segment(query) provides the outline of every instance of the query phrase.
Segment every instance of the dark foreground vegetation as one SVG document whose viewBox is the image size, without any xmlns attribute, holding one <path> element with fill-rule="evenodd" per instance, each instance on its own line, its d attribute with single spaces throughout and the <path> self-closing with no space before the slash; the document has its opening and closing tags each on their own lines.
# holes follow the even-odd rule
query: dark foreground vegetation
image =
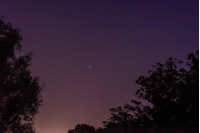
<svg viewBox="0 0 200 133">
<path fill-rule="evenodd" d="M 96 128 L 96 129 L 92 126 L 85 124 L 77 124 L 75 129 L 70 129 L 67 133 L 197 133 L 199 130 L 199 51 L 195 52 L 188 55 L 186 64 L 181 67 L 184 62 L 171 57 L 166 60 L 165 64 L 158 63 L 148 72 L 149 76 L 147 77 L 141 76 L 135 81 L 141 87 L 136 92 L 136 94 L 140 99 L 148 101 L 153 106 L 144 106 L 140 101 L 132 100 L 131 104 L 127 104 L 122 107 L 121 106 L 114 108 L 110 108 L 111 116 L 107 121 L 103 121 L 104 128 Z"/>
<path fill-rule="evenodd" d="M 140 76 L 136 82 L 141 88 L 137 90 L 136 94 L 140 99 L 148 101 L 152 106 L 144 106 L 140 101 L 132 100 L 130 104 L 110 109 L 111 117 L 107 120 L 103 122 L 104 127 L 95 128 L 92 126 L 85 124 L 77 124 L 75 129 L 70 129 L 67 133 L 134 133 L 132 132 L 141 133 L 184 133 L 193 133 L 198 132 L 199 128 L 199 51 L 188 55 L 186 64 L 181 67 L 183 63 L 182 61 L 170 57 L 164 64 L 158 63 L 149 72 L 149 77 Z M 22 56 L 16 57 L 16 52 L 22 51 L 21 50 L 22 45 L 20 44 L 22 40 L 19 29 L 15 28 L 9 23 L 5 23 L 2 16 L 0 19 L 0 133 L 10 132 L 15 133 L 35 133 L 34 124 L 34 118 L 39 112 L 39 108 L 42 104 L 43 100 L 41 94 L 44 86 L 39 84 L 39 77 L 31 76 L 31 72 L 29 68 L 31 64 L 31 57 L 32 53 L 29 53 Z"/>
<path fill-rule="evenodd" d="M 14 28 L 12 24 L 3 22 L 3 17 L 0 17 L 0 133 L 10 132 L 15 133 L 35 133 L 34 124 L 34 116 L 39 113 L 39 108 L 42 104 L 43 100 L 42 99 L 41 92 L 43 87 L 39 83 L 39 77 L 31 76 L 31 72 L 29 68 L 31 64 L 31 57 L 32 53 L 29 53 L 22 56 L 16 57 L 16 53 L 21 51 L 22 44 L 21 46 L 22 37 L 20 34 L 20 29 Z"/>
</svg>

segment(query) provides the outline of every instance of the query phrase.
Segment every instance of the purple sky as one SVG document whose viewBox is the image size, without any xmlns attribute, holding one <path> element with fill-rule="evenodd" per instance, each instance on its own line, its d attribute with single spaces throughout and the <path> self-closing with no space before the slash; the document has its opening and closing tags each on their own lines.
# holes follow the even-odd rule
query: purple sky
<svg viewBox="0 0 200 133">
<path fill-rule="evenodd" d="M 136 99 L 135 92 L 140 86 L 136 85 L 135 81 L 139 76 L 146 75 L 155 63 L 159 62 L 164 63 L 167 58 L 171 56 L 184 61 L 189 53 L 196 52 L 199 48 L 199 4 L 198 0 L 52 0 L 34 0 L 30 1 L 24 0 L 19 1 L 15 0 L 10 1 L 4 0 L 0 0 L 0 16 L 5 15 L 4 21 L 11 22 L 15 26 L 22 29 L 23 42 L 22 53 L 33 51 L 34 52 L 31 70 L 33 75 L 40 76 L 41 82 L 46 84 L 46 90 L 42 94 L 44 101 L 44 106 L 40 108 L 40 114 L 37 115 L 35 121 L 36 131 L 40 133 L 66 133 L 70 128 L 74 128 L 76 124 L 82 123 L 92 125 L 96 127 L 102 126 L 102 121 L 107 120 L 110 116 L 109 109 L 115 107 L 129 103 L 132 99 Z"/>
</svg>

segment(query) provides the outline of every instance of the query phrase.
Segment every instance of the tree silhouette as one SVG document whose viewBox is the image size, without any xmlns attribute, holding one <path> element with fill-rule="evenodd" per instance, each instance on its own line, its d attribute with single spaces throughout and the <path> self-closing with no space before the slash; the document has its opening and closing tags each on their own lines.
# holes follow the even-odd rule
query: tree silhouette
<svg viewBox="0 0 200 133">
<path fill-rule="evenodd" d="M 31 76 L 31 72 L 29 68 L 31 64 L 31 57 L 32 53 L 29 53 L 22 56 L 16 57 L 15 53 L 21 51 L 22 44 L 20 44 L 22 40 L 22 36 L 20 34 L 20 29 L 14 28 L 11 23 L 5 23 L 3 20 L 3 16 L 0 19 L 0 133 L 4 133 L 5 132 L 10 131 L 14 133 L 35 133 L 34 126 L 34 116 L 39 113 L 39 108 L 42 104 L 43 100 L 42 99 L 41 93 L 43 86 L 39 84 L 39 77 Z"/>
<path fill-rule="evenodd" d="M 184 63 L 180 60 L 174 59 L 171 56 L 164 64 L 158 63 L 149 72 L 149 77 L 140 76 L 136 82 L 139 85 L 141 85 L 140 89 L 137 90 L 136 95 L 141 99 L 146 100 L 153 105 L 151 106 L 146 106 L 142 105 L 140 101 L 133 100 L 130 102 L 134 105 L 127 104 L 123 107 L 124 109 L 120 106 L 116 108 L 110 108 L 111 116 L 107 121 L 103 121 L 105 131 L 112 132 L 154 132 L 173 132 L 197 132 L 199 123 L 199 84 L 199 53 L 197 50 L 196 54 L 189 54 L 187 60 L 186 67 L 181 69 L 180 65 Z"/>
<path fill-rule="evenodd" d="M 104 128 L 100 127 L 99 127 L 96 129 L 96 133 L 104 133 Z"/>
<path fill-rule="evenodd" d="M 75 129 L 71 129 L 67 132 L 70 133 L 75 133 Z"/>
<path fill-rule="evenodd" d="M 76 129 L 71 129 L 67 132 L 70 133 L 95 133 L 96 132 L 94 127 L 86 124 L 77 124 L 75 128 Z"/>
<path fill-rule="evenodd" d="M 186 68 L 180 68 L 180 66 L 183 62 L 179 60 L 175 59 L 171 57 L 163 64 L 159 63 L 152 67 L 155 69 L 149 71 L 149 77 L 140 76 L 136 82 L 139 85 L 141 85 L 140 89 L 137 90 L 136 94 L 138 97 L 148 101 L 153 105 L 153 109 L 152 118 L 157 126 L 163 129 L 172 128 L 179 129 L 191 127 L 192 128 L 198 128 L 199 122 L 198 123 L 199 102 L 198 100 L 199 98 L 199 53 L 197 50 L 196 54 L 189 54 L 187 59 Z"/>
<path fill-rule="evenodd" d="M 141 75 L 135 82 L 142 87 L 136 91 L 136 95 L 141 99 L 148 101 L 152 106 L 144 106 L 140 101 L 132 100 L 131 104 L 127 104 L 122 107 L 110 108 L 111 116 L 107 121 L 103 121 L 104 128 L 97 128 L 95 133 L 131 133 L 135 132 L 140 133 L 161 133 L 159 132 L 166 133 L 191 133 L 198 132 L 199 120 L 199 53 L 197 50 L 196 54 L 192 53 L 188 55 L 187 62 L 184 68 L 179 67 L 184 63 L 180 60 L 174 59 L 171 56 L 164 64 L 158 63 L 149 72 L 149 76 L 145 77 Z M 71 130 L 67 133 L 76 133 L 76 130 Z M 86 133 L 81 130 L 81 133 Z"/>
<path fill-rule="evenodd" d="M 129 114 L 127 110 L 126 109 L 121 107 L 122 106 L 120 106 L 116 108 L 112 108 L 110 109 L 111 115 L 111 116 L 107 121 L 103 121 L 104 126 L 106 129 L 106 130 L 114 132 L 124 132 L 128 129 L 131 129 L 132 125 L 133 125 L 134 121 L 133 115 Z"/>
<path fill-rule="evenodd" d="M 109 131 L 113 133 L 115 132 L 124 133 L 138 132 L 142 132 L 144 131 L 149 132 L 150 130 L 153 126 L 153 121 L 151 118 L 151 113 L 152 109 L 151 107 L 142 105 L 140 101 L 133 100 L 130 102 L 134 105 L 126 104 L 123 108 L 120 106 L 116 108 L 110 108 L 111 116 L 107 121 L 103 121 L 104 127 L 107 131 Z"/>
</svg>

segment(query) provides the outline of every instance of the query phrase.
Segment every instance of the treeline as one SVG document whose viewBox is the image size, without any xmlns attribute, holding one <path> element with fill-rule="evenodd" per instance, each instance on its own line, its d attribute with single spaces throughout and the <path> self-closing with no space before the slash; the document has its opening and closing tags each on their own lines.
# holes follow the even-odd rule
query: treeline
<svg viewBox="0 0 200 133">
<path fill-rule="evenodd" d="M 194 133 L 199 131 L 199 51 L 195 52 L 188 55 L 186 64 L 180 67 L 183 63 L 183 61 L 170 57 L 164 64 L 158 63 L 152 67 L 154 68 L 148 72 L 149 76 L 145 77 L 141 75 L 135 82 L 142 87 L 135 92 L 139 99 L 145 100 L 149 102 L 153 106 L 144 106 L 140 101 L 132 100 L 131 104 L 127 104 L 122 107 L 121 106 L 114 108 L 110 108 L 111 116 L 108 120 L 102 122 L 103 124 L 103 128 L 101 127 L 95 129 L 94 127 L 86 124 L 77 124 L 75 128 L 68 131 L 68 133 L 135 133 L 176 133 Z"/>
<path fill-rule="evenodd" d="M 175 133 L 189 132 L 193 133 L 198 132 L 199 128 L 199 50 L 198 52 L 189 54 L 184 68 L 180 67 L 183 62 L 171 57 L 164 64 L 158 63 L 149 72 L 149 77 L 140 76 L 135 82 L 142 87 L 136 91 L 136 95 L 142 100 L 148 101 L 153 106 L 144 106 L 140 101 L 132 100 L 130 104 L 110 109 L 111 117 L 107 120 L 103 122 L 103 127 L 95 128 L 92 126 L 85 124 L 77 124 L 75 128 L 68 131 L 68 133 L 134 133 L 132 132 L 140 133 L 153 132 L 158 133 L 177 132 Z M 22 37 L 20 33 L 21 30 L 13 27 L 12 23 L 6 23 L 3 21 L 3 17 L 0 17 L 0 133 L 8 132 L 17 133 L 35 133 L 34 122 L 35 117 L 39 112 L 39 107 L 42 106 L 43 100 L 41 93 L 45 85 L 41 85 L 38 76 L 32 76 L 31 71 L 29 68 L 31 66 L 32 52 L 18 57 L 14 54 L 21 51 L 22 44 L 21 46 Z"/>
</svg>

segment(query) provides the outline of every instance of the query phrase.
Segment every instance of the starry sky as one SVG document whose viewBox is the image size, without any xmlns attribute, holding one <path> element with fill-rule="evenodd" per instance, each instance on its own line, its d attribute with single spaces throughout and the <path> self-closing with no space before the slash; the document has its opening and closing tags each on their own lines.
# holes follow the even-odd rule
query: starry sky
<svg viewBox="0 0 200 133">
<path fill-rule="evenodd" d="M 4 16 L 4 22 L 11 22 L 16 27 L 22 29 L 21 33 L 23 37 L 22 48 L 21 54 L 32 52 L 34 53 L 32 63 L 32 75 L 40 77 L 42 83 L 46 84 L 45 90 L 42 94 L 44 101 L 43 105 L 40 109 L 40 113 L 36 116 L 35 123 L 36 131 L 40 133 L 67 133 L 68 130 L 73 128 L 78 124 L 88 124 L 97 127 L 102 127 L 102 121 L 107 120 L 110 116 L 109 109 L 129 103 L 133 99 L 138 99 L 135 95 L 136 90 L 140 87 L 135 82 L 139 76 L 148 76 L 148 71 L 158 62 L 163 63 L 171 56 L 185 61 L 189 53 L 196 52 L 199 48 L 199 0 L 33 0 L 14 0 L 10 1 L 4 0 L 0 0 L 0 16 Z"/>
</svg>

